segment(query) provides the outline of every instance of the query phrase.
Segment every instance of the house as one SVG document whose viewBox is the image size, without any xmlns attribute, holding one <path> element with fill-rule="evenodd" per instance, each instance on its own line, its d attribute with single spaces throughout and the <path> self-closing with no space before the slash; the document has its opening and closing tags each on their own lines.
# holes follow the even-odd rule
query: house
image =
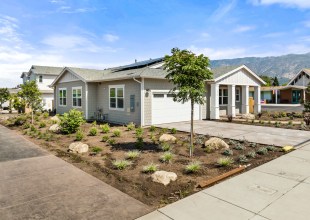
<svg viewBox="0 0 310 220">
<path fill-rule="evenodd" d="M 264 87 L 261 88 L 261 97 L 262 101 L 266 104 L 270 103 L 277 104 L 299 104 L 303 102 L 305 100 L 310 100 L 310 95 L 306 93 L 306 91 L 307 87 L 310 82 L 310 69 L 303 69 L 298 73 L 290 80 L 286 86 Z"/>
<path fill-rule="evenodd" d="M 105 119 L 110 122 L 123 124 L 133 122 L 139 125 L 148 125 L 181 121 L 186 121 L 190 119 L 190 104 L 174 102 L 172 95 L 168 92 L 174 87 L 165 77 L 167 73 L 163 68 L 163 58 L 158 58 L 115 68 L 100 70 L 65 67 L 51 85 L 54 88 L 56 112 L 62 114 L 73 108 L 83 111 L 86 119 L 93 120 Z M 238 67 L 223 67 L 211 70 L 214 74 L 214 79 L 206 81 L 206 104 L 194 106 L 195 110 L 194 119 L 218 119 L 222 115 L 232 115 L 249 113 L 249 87 L 255 87 L 255 113 L 260 112 L 260 88 L 265 82 L 261 79 L 246 66 L 243 65 Z"/>
<path fill-rule="evenodd" d="M 33 65 L 28 72 L 24 72 L 20 75 L 23 80 L 23 84 L 27 82 L 28 81 L 36 81 L 39 89 L 42 94 L 43 109 L 46 110 L 52 110 L 55 108 L 54 103 L 54 93 L 53 89 L 48 86 L 56 79 L 56 78 L 64 68 L 63 67 L 59 67 L 43 66 Z"/>
</svg>

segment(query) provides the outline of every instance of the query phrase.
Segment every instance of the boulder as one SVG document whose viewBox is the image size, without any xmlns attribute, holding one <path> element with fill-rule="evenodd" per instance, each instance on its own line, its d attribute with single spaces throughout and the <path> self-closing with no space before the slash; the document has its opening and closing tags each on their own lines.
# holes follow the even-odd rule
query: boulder
<svg viewBox="0 0 310 220">
<path fill-rule="evenodd" d="M 60 123 L 61 121 L 59 117 L 58 116 L 54 116 L 50 118 L 52 119 L 50 120 L 57 122 L 55 123 Z"/>
<path fill-rule="evenodd" d="M 166 134 L 162 134 L 159 139 L 160 142 L 175 142 L 176 141 L 176 137 L 172 136 L 174 135 Z"/>
<path fill-rule="evenodd" d="M 55 133 L 59 133 L 61 130 L 61 129 L 60 125 L 56 124 L 52 124 L 54 125 L 50 126 L 49 131 L 51 131 Z"/>
<path fill-rule="evenodd" d="M 242 114 L 241 117 L 243 119 L 254 120 L 255 119 L 255 115 L 250 113 L 246 114 Z"/>
<path fill-rule="evenodd" d="M 216 137 L 213 137 L 211 138 L 205 142 L 205 146 L 210 148 L 211 150 L 224 149 L 222 148 L 229 149 L 229 145 L 226 142 L 221 139 Z"/>
<path fill-rule="evenodd" d="M 88 152 L 89 147 L 88 145 L 81 142 L 73 142 L 75 143 L 71 143 L 69 146 L 69 151 L 71 151 L 75 153 L 84 153 Z"/>
<path fill-rule="evenodd" d="M 160 183 L 166 186 L 167 185 L 171 182 L 169 181 L 175 181 L 177 179 L 177 175 L 173 172 L 161 171 L 155 171 L 157 172 L 153 173 L 151 177 L 152 177 L 152 181 L 155 182 Z"/>
</svg>

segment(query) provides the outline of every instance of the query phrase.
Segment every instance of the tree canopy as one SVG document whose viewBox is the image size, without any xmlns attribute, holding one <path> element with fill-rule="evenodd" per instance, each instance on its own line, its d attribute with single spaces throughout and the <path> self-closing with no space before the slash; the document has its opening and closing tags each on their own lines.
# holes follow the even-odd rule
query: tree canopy
<svg viewBox="0 0 310 220">
<path fill-rule="evenodd" d="M 8 89 L 6 88 L 0 88 L 0 108 L 2 108 L 2 104 L 9 100 L 10 98 L 10 93 Z"/>
</svg>

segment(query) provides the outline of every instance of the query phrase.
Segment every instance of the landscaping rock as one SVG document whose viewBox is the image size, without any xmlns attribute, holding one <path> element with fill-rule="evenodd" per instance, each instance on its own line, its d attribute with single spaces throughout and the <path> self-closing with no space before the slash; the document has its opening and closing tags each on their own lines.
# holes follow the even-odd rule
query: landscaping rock
<svg viewBox="0 0 310 220">
<path fill-rule="evenodd" d="M 169 181 L 175 181 L 177 179 L 177 175 L 173 172 L 161 171 L 155 171 L 157 172 L 153 173 L 151 177 L 152 177 L 152 181 L 155 182 L 160 183 L 166 186 L 167 185 L 171 182 Z"/>
<path fill-rule="evenodd" d="M 255 115 L 249 113 L 247 114 L 242 114 L 241 117 L 243 119 L 254 120 L 255 119 Z"/>
<path fill-rule="evenodd" d="M 69 147 L 69 151 L 71 151 L 75 153 L 84 153 L 88 152 L 89 147 L 88 145 L 81 142 L 73 142 L 75 143 L 71 143 Z"/>
<path fill-rule="evenodd" d="M 172 136 L 174 135 L 166 134 L 162 134 L 159 139 L 160 142 L 175 142 L 176 141 L 176 137 Z"/>
<path fill-rule="evenodd" d="M 56 122 L 57 124 L 61 122 L 60 118 L 57 116 L 53 116 L 51 119 L 51 120 Z"/>
<path fill-rule="evenodd" d="M 60 125 L 56 124 L 52 124 L 54 125 L 50 126 L 49 131 L 51 131 L 55 133 L 59 133 L 61 130 L 61 129 Z"/>
<path fill-rule="evenodd" d="M 205 146 L 211 148 L 211 150 L 215 150 L 225 148 L 225 149 L 229 149 L 229 145 L 224 141 L 222 139 L 215 137 L 213 137 L 211 138 L 205 142 Z"/>
</svg>

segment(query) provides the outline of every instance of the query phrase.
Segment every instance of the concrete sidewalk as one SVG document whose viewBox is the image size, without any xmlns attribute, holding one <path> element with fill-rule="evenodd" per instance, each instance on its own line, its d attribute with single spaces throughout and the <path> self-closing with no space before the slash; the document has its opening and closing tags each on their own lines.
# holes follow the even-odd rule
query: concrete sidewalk
<svg viewBox="0 0 310 220">
<path fill-rule="evenodd" d="M 261 166 L 225 181 L 158 210 L 140 218 L 140 220 L 171 219 L 180 220 L 196 219 L 219 220 L 249 220 L 290 220 L 295 219 L 302 220 L 306 220 L 310 219 L 310 210 L 309 206 L 310 202 L 310 143 L 308 143 L 296 150 Z"/>
<path fill-rule="evenodd" d="M 68 163 L 52 155 L 15 133 L 0 125 L 0 219 L 106 219 L 133 219 L 145 214 L 149 211 L 148 207 L 135 199 L 125 194 Z"/>
<path fill-rule="evenodd" d="M 282 146 L 289 145 L 296 146 L 304 143 L 310 140 L 310 131 L 305 131 L 289 129 L 278 128 L 259 126 L 238 124 L 234 123 L 221 122 L 201 120 L 194 122 L 194 133 L 199 134 L 235 139 L 237 140 L 241 139 L 245 139 L 249 141 L 258 143 L 278 146 Z M 190 122 L 176 122 L 178 123 L 173 123 L 156 125 L 157 127 L 168 128 L 175 128 L 180 131 L 190 132 Z"/>
</svg>

